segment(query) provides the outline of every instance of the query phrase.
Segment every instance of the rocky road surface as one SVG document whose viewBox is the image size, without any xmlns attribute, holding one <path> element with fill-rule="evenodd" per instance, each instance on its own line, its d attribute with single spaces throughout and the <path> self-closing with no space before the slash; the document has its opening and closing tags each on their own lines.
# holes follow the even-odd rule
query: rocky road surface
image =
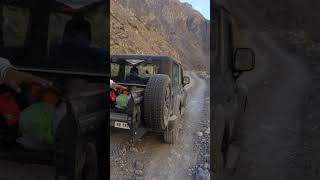
<svg viewBox="0 0 320 180">
<path fill-rule="evenodd" d="M 202 73 L 190 72 L 191 82 L 187 87 L 188 95 L 187 106 L 179 128 L 179 139 L 176 145 L 171 145 L 163 143 L 162 136 L 155 134 L 147 134 L 138 141 L 133 142 L 127 131 L 116 129 L 112 129 L 111 134 L 111 143 L 110 147 L 111 157 L 111 180 L 139 179 L 154 180 L 186 180 L 195 178 L 195 174 L 199 175 L 199 171 L 202 176 L 209 178 L 207 169 L 210 167 L 209 142 L 210 131 L 209 126 L 209 104 L 210 100 L 209 91 L 209 76 Z"/>
</svg>

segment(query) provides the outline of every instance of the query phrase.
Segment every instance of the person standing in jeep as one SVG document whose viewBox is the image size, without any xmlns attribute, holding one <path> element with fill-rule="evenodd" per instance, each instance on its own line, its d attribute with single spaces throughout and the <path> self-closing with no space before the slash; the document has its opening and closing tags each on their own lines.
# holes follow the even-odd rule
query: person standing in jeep
<svg viewBox="0 0 320 180">
<path fill-rule="evenodd" d="M 7 85 L 13 89 L 18 92 L 20 92 L 20 90 L 19 85 L 22 83 L 27 82 L 25 83 L 30 83 L 30 82 L 39 84 L 43 86 L 46 86 L 50 84 L 49 82 L 43 79 L 32 75 L 27 73 L 17 71 L 11 64 L 7 59 L 1 58 L 0 59 L 0 75 L 1 73 L 0 80 L 1 84 L 3 83 Z"/>
</svg>

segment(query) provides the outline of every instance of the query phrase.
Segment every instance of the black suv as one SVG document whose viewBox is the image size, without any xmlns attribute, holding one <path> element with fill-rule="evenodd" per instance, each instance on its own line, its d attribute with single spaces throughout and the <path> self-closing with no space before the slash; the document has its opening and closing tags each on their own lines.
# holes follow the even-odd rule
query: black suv
<svg viewBox="0 0 320 180">
<path fill-rule="evenodd" d="M 146 132 L 150 131 L 164 134 L 164 141 L 167 143 L 175 143 L 177 138 L 177 124 L 183 115 L 187 94 L 184 86 L 190 82 L 190 78 L 183 75 L 183 70 L 181 64 L 173 58 L 165 56 L 131 55 L 111 55 L 111 79 L 116 82 L 129 88 L 128 104 L 127 107 L 117 109 L 116 102 L 111 106 L 110 113 L 110 125 L 117 128 L 129 129 L 134 137 L 139 138 Z"/>
<path fill-rule="evenodd" d="M 0 123 L 0 159 L 28 163 L 49 165 L 55 167 L 56 179 L 78 180 L 83 179 L 107 179 L 108 146 L 107 142 L 109 126 L 106 120 L 108 116 L 107 95 L 107 54 L 105 50 L 108 32 L 106 23 L 108 7 L 106 1 L 88 1 L 85 6 L 75 9 L 65 4 L 52 0 L 4 0 L 0 2 L 1 15 L 0 22 L 1 26 L 0 37 L 0 56 L 9 59 L 18 70 L 28 72 L 53 82 L 53 86 L 49 88 L 58 96 L 58 102 L 54 104 L 55 112 L 58 116 L 53 119 L 55 126 L 53 135 L 54 139 L 52 144 L 43 144 L 41 149 L 33 148 L 17 141 L 23 135 L 18 124 L 9 127 L 6 123 Z M 22 84 L 22 93 L 15 93 L 3 85 L 0 88 L 0 93 L 10 93 L 15 97 L 21 111 L 31 106 L 36 100 L 30 100 L 30 93 L 32 89 L 32 84 Z M 74 31 L 81 29 L 77 21 L 85 22 L 81 26 L 88 44 L 74 43 Z M 3 121 L 4 114 L 0 114 L 0 121 Z"/>
<path fill-rule="evenodd" d="M 255 63 L 255 56 L 253 50 L 246 48 L 234 48 L 235 38 L 233 19 L 228 11 L 221 6 L 214 3 L 212 15 L 213 26 L 212 33 L 213 40 L 211 44 L 211 71 L 212 71 L 210 80 L 212 101 L 211 108 L 211 128 L 213 133 L 211 135 L 212 140 L 211 149 L 212 153 L 211 160 L 214 179 L 223 179 L 233 173 L 237 161 L 239 157 L 240 144 L 241 140 L 241 119 L 242 119 L 247 106 L 247 97 L 248 89 L 246 85 L 238 81 L 238 79 L 241 75 L 244 72 L 253 70 Z"/>
</svg>

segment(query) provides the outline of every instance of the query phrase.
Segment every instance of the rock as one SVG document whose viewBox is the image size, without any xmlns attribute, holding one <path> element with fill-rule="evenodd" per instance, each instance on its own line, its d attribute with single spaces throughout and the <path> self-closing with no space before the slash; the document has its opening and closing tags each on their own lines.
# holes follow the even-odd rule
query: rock
<svg viewBox="0 0 320 180">
<path fill-rule="evenodd" d="M 143 175 L 143 171 L 141 170 L 135 170 L 135 172 L 134 173 L 139 176 L 142 176 Z"/>
<path fill-rule="evenodd" d="M 203 133 L 207 134 L 210 134 L 210 127 L 208 127 L 206 131 Z"/>
<path fill-rule="evenodd" d="M 185 161 L 190 161 L 191 157 L 188 155 L 184 155 L 183 158 Z"/>
<path fill-rule="evenodd" d="M 205 161 L 209 162 L 210 160 L 210 154 L 205 154 L 204 157 Z"/>
<path fill-rule="evenodd" d="M 196 135 L 200 137 L 203 136 L 203 133 L 199 131 L 195 134 L 198 134 Z"/>
<path fill-rule="evenodd" d="M 203 168 L 198 168 L 195 174 L 195 180 L 210 180 L 210 174 L 208 170 L 207 169 L 205 170 L 201 169 Z"/>
<path fill-rule="evenodd" d="M 129 172 L 132 173 L 134 173 L 134 169 L 133 168 L 129 168 Z"/>
<path fill-rule="evenodd" d="M 137 176 L 133 179 L 136 180 L 143 180 L 143 177 L 141 176 Z"/>
<path fill-rule="evenodd" d="M 143 167 L 143 163 L 139 161 L 135 161 L 135 169 L 140 170 L 142 170 L 144 166 Z"/>
<path fill-rule="evenodd" d="M 174 154 L 179 160 L 181 158 L 181 154 L 180 154 L 175 151 L 171 153 Z"/>
<path fill-rule="evenodd" d="M 134 147 L 132 147 L 131 146 L 130 151 L 135 152 L 137 153 L 138 151 L 138 149 Z"/>
<path fill-rule="evenodd" d="M 210 167 L 209 163 L 205 162 L 203 166 L 205 170 L 206 169 L 209 169 Z"/>
<path fill-rule="evenodd" d="M 126 148 L 124 146 L 121 151 L 124 153 L 126 153 Z"/>
</svg>

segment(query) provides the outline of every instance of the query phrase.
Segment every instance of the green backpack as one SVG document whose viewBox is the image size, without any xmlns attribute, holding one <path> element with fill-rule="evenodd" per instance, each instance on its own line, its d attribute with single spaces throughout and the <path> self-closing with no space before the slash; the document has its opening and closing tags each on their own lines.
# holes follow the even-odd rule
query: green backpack
<svg viewBox="0 0 320 180">
<path fill-rule="evenodd" d="M 33 104 L 22 111 L 21 114 L 19 123 L 21 134 L 26 134 L 30 136 L 35 140 L 40 143 L 51 144 L 53 144 L 54 139 L 53 134 L 53 119 L 55 111 L 55 106 L 52 105 L 44 102 L 41 102 Z"/>
</svg>

